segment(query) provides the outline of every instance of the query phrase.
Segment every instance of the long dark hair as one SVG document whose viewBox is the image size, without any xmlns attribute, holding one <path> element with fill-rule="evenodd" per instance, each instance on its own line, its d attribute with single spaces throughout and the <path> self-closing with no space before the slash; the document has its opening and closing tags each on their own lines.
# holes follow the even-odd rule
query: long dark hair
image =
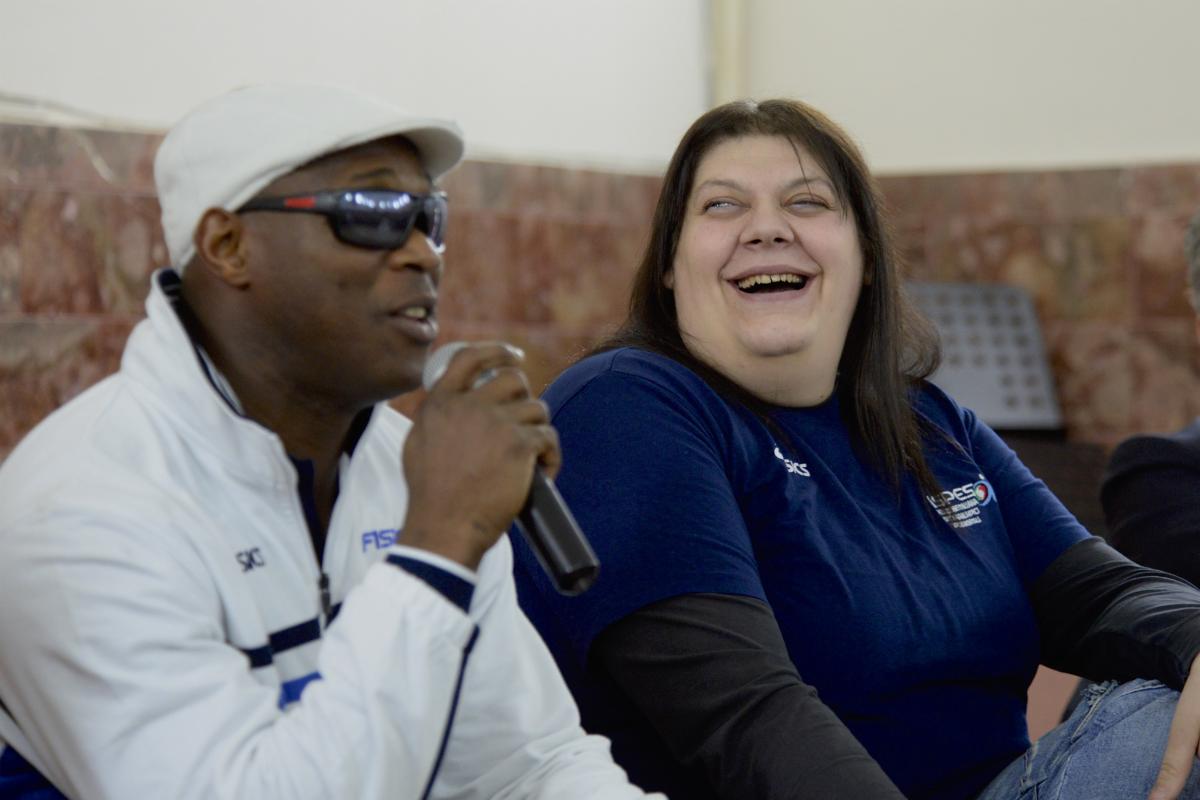
<svg viewBox="0 0 1200 800">
<path fill-rule="evenodd" d="M 900 285 L 899 262 L 886 222 L 883 200 L 856 145 L 842 129 L 818 111 L 798 101 L 775 99 L 761 102 L 739 101 L 719 106 L 701 116 L 684 135 L 669 164 L 654 215 L 650 239 L 634 279 L 628 315 L 616 333 L 596 347 L 595 353 L 629 345 L 659 352 L 691 368 L 727 400 L 743 405 L 777 431 L 768 414 L 772 407 L 690 353 L 680 335 L 673 292 L 663 282 L 673 265 L 687 202 L 698 165 L 711 147 L 727 139 L 755 135 L 782 136 L 813 156 L 829 176 L 841 206 L 854 214 L 863 258 L 863 284 L 840 360 L 837 385 L 841 408 L 856 447 L 898 491 L 905 472 L 912 473 L 926 494 L 937 495 L 939 489 L 923 454 L 923 441 L 928 430 L 911 405 L 910 391 L 936 369 L 941 355 L 936 331 L 908 301 Z"/>
</svg>

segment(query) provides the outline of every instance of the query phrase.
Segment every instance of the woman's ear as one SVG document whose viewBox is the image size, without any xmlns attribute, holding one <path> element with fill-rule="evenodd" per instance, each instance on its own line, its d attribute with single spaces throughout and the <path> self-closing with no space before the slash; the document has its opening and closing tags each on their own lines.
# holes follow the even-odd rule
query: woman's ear
<svg viewBox="0 0 1200 800">
<path fill-rule="evenodd" d="M 196 252 L 196 260 L 222 281 L 235 288 L 246 288 L 250 283 L 250 276 L 246 266 L 245 249 L 246 245 L 245 230 L 241 218 L 234 213 L 221 208 L 211 208 L 205 212 L 196 228 L 193 239 Z"/>
<path fill-rule="evenodd" d="M 667 289 L 673 290 L 674 286 L 674 275 L 673 270 L 669 270 L 663 275 L 662 282 Z"/>
</svg>

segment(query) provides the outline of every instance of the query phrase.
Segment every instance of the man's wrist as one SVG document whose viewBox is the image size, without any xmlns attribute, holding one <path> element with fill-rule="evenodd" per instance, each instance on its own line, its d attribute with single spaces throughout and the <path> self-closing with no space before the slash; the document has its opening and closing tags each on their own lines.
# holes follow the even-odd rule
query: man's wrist
<svg viewBox="0 0 1200 800">
<path fill-rule="evenodd" d="M 398 543 L 407 547 L 423 551 L 453 562 L 473 572 L 477 569 L 486 549 L 481 547 L 471 530 L 469 523 L 459 523 L 445 522 L 436 526 L 419 521 L 406 522 L 398 538 Z"/>
<path fill-rule="evenodd" d="M 412 547 L 401 540 L 388 548 L 388 553 L 403 557 L 422 561 L 452 574 L 472 584 L 476 584 L 479 578 L 478 571 L 467 567 L 459 562 L 425 549 Z"/>
</svg>

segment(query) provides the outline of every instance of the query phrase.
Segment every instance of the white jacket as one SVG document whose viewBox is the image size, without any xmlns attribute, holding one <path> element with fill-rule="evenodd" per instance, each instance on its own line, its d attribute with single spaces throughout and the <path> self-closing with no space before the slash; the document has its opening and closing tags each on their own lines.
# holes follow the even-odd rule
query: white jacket
<svg viewBox="0 0 1200 800">
<path fill-rule="evenodd" d="M 643 798 L 611 760 L 606 739 L 584 735 L 572 701 L 549 655 L 515 603 L 509 542 L 504 538 L 483 558 L 474 590 L 438 559 L 394 543 L 407 506 L 400 454 L 410 422 L 386 406 L 378 406 L 351 456 L 344 456 L 324 558 L 332 604 L 344 602 L 331 625 L 323 611 L 319 571 L 296 487 L 297 473 L 275 434 L 237 414 L 209 377 L 162 287 L 174 286 L 173 273 L 159 273 L 147 303 L 148 316 L 129 338 L 120 371 L 62 407 L 32 432 L 0 468 L 0 752 L 7 743 L 65 794 L 77 798 L 388 798 Z M 435 586 L 437 577 L 470 601 L 466 613 Z M 413 573 L 387 560 L 423 561 Z"/>
</svg>

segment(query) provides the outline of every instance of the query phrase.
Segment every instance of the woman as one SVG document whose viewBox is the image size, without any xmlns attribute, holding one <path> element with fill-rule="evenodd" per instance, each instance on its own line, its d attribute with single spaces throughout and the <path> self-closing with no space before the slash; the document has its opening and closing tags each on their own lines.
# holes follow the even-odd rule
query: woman
<svg viewBox="0 0 1200 800">
<path fill-rule="evenodd" d="M 1179 694 L 1155 681 L 1096 688 L 1075 717 L 1029 753 L 1024 694 L 1039 662 L 1100 679 L 1154 678 L 1182 688 L 1200 646 L 1200 595 L 1187 584 L 1127 562 L 1085 531 L 985 425 L 924 380 L 937 363 L 936 337 L 904 301 L 877 191 L 855 146 L 832 122 L 800 102 L 731 103 L 704 114 L 686 133 L 669 166 L 625 324 L 611 341 L 564 373 L 545 394 L 562 438 L 565 465 L 557 483 L 603 561 L 598 585 L 575 599 L 556 595 L 521 542 L 517 572 L 523 607 L 543 634 L 580 702 L 585 726 L 612 737 L 615 755 L 637 782 L 682 798 L 918 798 L 1145 797 L 1158 772 Z M 1162 797 L 1175 796 L 1190 771 L 1200 729 L 1200 678 L 1187 683 L 1172 732 Z"/>
</svg>

